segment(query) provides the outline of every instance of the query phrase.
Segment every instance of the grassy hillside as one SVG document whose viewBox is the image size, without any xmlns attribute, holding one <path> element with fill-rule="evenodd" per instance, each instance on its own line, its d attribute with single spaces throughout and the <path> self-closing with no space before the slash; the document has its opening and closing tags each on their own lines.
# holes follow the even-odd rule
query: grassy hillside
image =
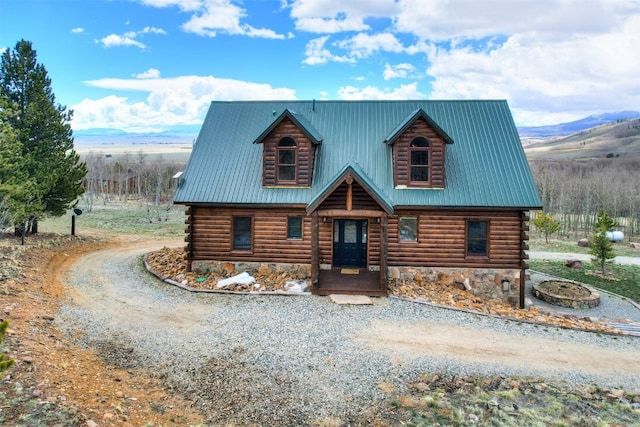
<svg viewBox="0 0 640 427">
<path fill-rule="evenodd" d="M 522 143 L 528 158 L 532 160 L 555 159 L 580 159 L 603 158 L 608 156 L 633 157 L 640 157 L 640 118 L 598 126 L 566 137 L 557 137 L 541 139 L 531 138 L 523 138 Z"/>
</svg>

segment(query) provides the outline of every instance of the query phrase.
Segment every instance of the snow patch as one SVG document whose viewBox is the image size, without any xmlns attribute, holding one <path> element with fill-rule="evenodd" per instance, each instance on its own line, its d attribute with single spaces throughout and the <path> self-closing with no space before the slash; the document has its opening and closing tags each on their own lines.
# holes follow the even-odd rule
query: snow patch
<svg viewBox="0 0 640 427">
<path fill-rule="evenodd" d="M 297 293 L 305 292 L 308 286 L 306 281 L 294 280 L 293 281 L 289 281 L 285 282 L 284 287 L 286 292 Z"/>
<path fill-rule="evenodd" d="M 217 282 L 217 288 L 224 288 L 233 285 L 246 285 L 248 286 L 256 283 L 256 279 L 248 274 L 246 271 L 242 273 L 237 275 L 226 279 L 222 279 Z"/>
</svg>

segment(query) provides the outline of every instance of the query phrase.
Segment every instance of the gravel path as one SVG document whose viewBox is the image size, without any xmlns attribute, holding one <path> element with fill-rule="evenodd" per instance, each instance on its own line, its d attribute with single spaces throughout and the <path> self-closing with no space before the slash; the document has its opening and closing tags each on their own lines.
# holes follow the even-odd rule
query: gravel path
<svg viewBox="0 0 640 427">
<path fill-rule="evenodd" d="M 412 303 L 393 298 L 376 298 L 372 306 L 342 306 L 331 303 L 329 298 L 313 296 L 235 296 L 216 294 L 192 294 L 158 281 L 143 270 L 140 254 L 156 248 L 139 246 L 131 248 L 103 251 L 87 255 L 68 273 L 66 281 L 73 301 L 62 309 L 56 320 L 58 327 L 72 334 L 82 333 L 81 343 L 98 349 L 103 358 L 122 367 L 145 367 L 165 381 L 175 392 L 185 395 L 215 423 L 278 425 L 342 424 L 363 425 L 371 422 L 388 407 L 390 389 L 401 394 L 407 382 L 426 372 L 440 372 L 458 375 L 475 374 L 532 375 L 575 384 L 595 384 L 640 391 L 640 338 L 616 337 L 532 325 Z"/>
<path fill-rule="evenodd" d="M 593 257 L 587 254 L 573 253 L 543 252 L 545 251 L 530 251 L 528 252 L 530 259 L 556 260 L 560 260 L 564 261 L 570 259 L 574 259 L 582 261 L 590 261 Z M 614 263 L 625 265 L 633 265 L 640 266 L 640 257 L 616 256 L 613 260 Z"/>
</svg>

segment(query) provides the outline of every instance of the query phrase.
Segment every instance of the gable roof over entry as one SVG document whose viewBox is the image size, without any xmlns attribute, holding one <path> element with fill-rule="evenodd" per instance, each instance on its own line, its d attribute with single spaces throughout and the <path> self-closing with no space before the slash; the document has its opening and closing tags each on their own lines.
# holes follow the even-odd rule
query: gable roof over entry
<svg viewBox="0 0 640 427">
<path fill-rule="evenodd" d="M 539 208 L 541 204 L 507 101 L 484 101 L 262 101 L 212 102 L 195 145 L 181 184 L 173 202 L 185 204 L 265 204 L 274 205 L 285 204 L 306 207 L 325 190 L 348 165 L 357 165 L 359 175 L 365 177 L 370 188 L 375 188 L 393 208 L 401 206 L 532 208 Z M 454 143 L 448 144 L 445 162 L 446 184 L 444 189 L 393 188 L 393 146 L 386 143 L 408 123 L 422 115 L 427 118 Z M 289 117 L 313 140 L 317 141 L 313 183 L 310 188 L 263 188 L 262 183 L 262 144 L 255 144 L 285 117 Z"/>
<path fill-rule="evenodd" d="M 306 209 L 308 213 L 312 213 L 329 195 L 349 177 L 352 177 L 378 204 L 383 210 L 389 214 L 393 212 L 393 204 L 383 192 L 366 176 L 358 165 L 353 165 L 349 164 L 331 181 L 322 189 L 318 193 L 309 203 Z"/>
</svg>

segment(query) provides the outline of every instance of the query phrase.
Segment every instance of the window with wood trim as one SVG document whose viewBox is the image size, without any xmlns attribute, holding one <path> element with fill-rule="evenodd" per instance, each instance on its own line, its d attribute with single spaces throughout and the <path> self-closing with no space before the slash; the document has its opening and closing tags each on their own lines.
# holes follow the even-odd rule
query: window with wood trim
<svg viewBox="0 0 640 427">
<path fill-rule="evenodd" d="M 297 145 L 294 139 L 290 137 L 285 137 L 278 142 L 277 149 L 277 175 L 276 182 L 279 184 L 295 184 L 297 181 Z"/>
<path fill-rule="evenodd" d="M 399 217 L 399 240 L 403 242 L 416 242 L 418 239 L 418 219 L 414 217 Z"/>
<path fill-rule="evenodd" d="M 302 225 L 303 223 L 301 216 L 289 216 L 287 219 L 287 239 L 302 239 L 303 235 Z"/>
<path fill-rule="evenodd" d="M 410 184 L 417 185 L 428 185 L 430 181 L 430 168 L 431 146 L 428 140 L 423 137 L 416 137 L 411 142 L 409 148 L 409 168 Z"/>
<path fill-rule="evenodd" d="M 468 220 L 466 228 L 466 257 L 488 257 L 489 238 L 488 240 L 489 232 L 489 225 L 488 221 Z"/>
<path fill-rule="evenodd" d="M 248 217 L 233 217 L 233 228 L 232 232 L 233 240 L 233 250 L 252 250 L 252 217 Z"/>
</svg>

